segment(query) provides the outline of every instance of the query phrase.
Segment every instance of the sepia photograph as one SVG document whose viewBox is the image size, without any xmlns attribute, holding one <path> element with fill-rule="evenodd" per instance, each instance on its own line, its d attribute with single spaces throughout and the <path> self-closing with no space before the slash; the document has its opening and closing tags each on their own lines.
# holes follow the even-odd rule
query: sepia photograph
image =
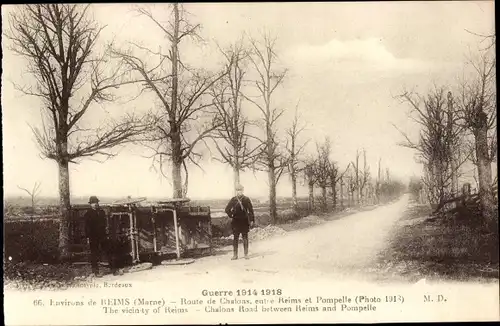
<svg viewBox="0 0 500 326">
<path fill-rule="evenodd" d="M 1 94 L 3 162 L 4 309 L 5 325 L 51 325 L 312 323 L 500 321 L 495 8 L 494 1 L 365 1 L 361 2 L 66 3 L 2 5 L 2 61 Z"/>
</svg>

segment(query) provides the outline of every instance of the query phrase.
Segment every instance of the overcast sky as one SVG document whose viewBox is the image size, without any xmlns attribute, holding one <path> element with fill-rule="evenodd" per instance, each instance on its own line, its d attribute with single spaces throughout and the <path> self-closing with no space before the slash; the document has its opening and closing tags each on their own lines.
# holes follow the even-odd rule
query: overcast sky
<svg viewBox="0 0 500 326">
<path fill-rule="evenodd" d="M 408 108 L 392 98 L 405 87 L 424 92 L 434 83 L 452 84 L 460 74 L 469 49 L 478 49 L 480 38 L 469 34 L 466 30 L 487 34 L 494 30 L 494 2 L 376 2 L 307 4 L 303 3 L 285 3 L 187 4 L 193 22 L 202 24 L 202 35 L 206 42 L 195 49 L 191 47 L 182 52 L 190 64 L 215 68 L 220 61 L 215 54 L 214 41 L 224 45 L 235 41 L 244 33 L 254 36 L 267 29 L 277 36 L 277 50 L 281 65 L 289 69 L 288 77 L 274 100 L 275 104 L 288 110 L 280 125 L 281 131 L 289 124 L 296 103 L 300 100 L 299 109 L 307 128 L 302 137 L 320 141 L 327 135 L 332 139 L 334 158 L 343 167 L 353 158 L 357 149 L 365 148 L 372 173 L 376 173 L 377 163 L 380 157 L 384 168 L 388 167 L 393 175 L 404 179 L 420 173 L 420 166 L 414 162 L 414 152 L 396 145 L 402 139 L 391 123 L 412 134 L 417 131 L 407 116 Z M 3 54 L 2 90 L 4 189 L 5 195 L 22 193 L 17 186 L 31 187 L 35 181 L 41 181 L 42 195 L 57 196 L 57 166 L 55 162 L 41 159 L 28 124 L 40 125 L 40 103 L 15 91 L 12 82 L 23 83 L 30 79 L 23 69 L 25 62 L 8 51 L 2 42 Z M 71 191 L 74 196 L 98 195 L 103 196 L 172 196 L 171 184 L 150 169 L 151 160 L 143 157 L 140 149 L 124 148 L 117 157 L 102 164 L 88 160 L 71 167 Z M 115 39 L 116 44 L 123 44 L 130 39 L 150 46 L 167 48 L 168 44 L 158 29 L 132 12 L 133 4 L 92 5 L 95 18 L 107 26 L 101 38 L 103 43 Z M 188 196 L 194 198 L 226 197 L 232 195 L 232 174 L 230 168 L 207 158 L 203 163 L 204 172 L 191 166 Z M 249 196 L 266 196 L 266 175 L 244 173 L 241 179 Z M 139 111 L 152 105 L 151 100 L 146 97 L 133 103 L 108 105 L 103 109 L 111 115 L 119 115 L 125 109 Z M 288 196 L 291 192 L 288 176 L 284 176 L 278 187 L 278 196 Z M 97 105 L 86 119 L 99 123 L 101 108 Z M 156 4 L 156 14 L 166 13 L 165 4 Z M 2 18 L 15 7 L 2 5 Z M 299 185 L 299 193 L 305 194 L 306 188 Z"/>
</svg>

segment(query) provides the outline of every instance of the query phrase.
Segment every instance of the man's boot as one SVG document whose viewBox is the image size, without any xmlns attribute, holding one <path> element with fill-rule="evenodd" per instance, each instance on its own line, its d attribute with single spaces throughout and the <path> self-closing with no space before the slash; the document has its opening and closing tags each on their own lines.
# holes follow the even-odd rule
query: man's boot
<svg viewBox="0 0 500 326">
<path fill-rule="evenodd" d="M 237 260 L 238 258 L 238 238 L 234 238 L 233 241 L 233 258 L 232 256 L 231 260 Z"/>
<path fill-rule="evenodd" d="M 99 262 L 97 254 L 95 252 L 91 252 L 91 255 L 90 260 L 91 264 L 92 272 L 90 276 L 93 277 L 99 277 Z"/>
<path fill-rule="evenodd" d="M 244 250 L 245 259 L 249 259 L 248 255 L 249 243 L 248 238 L 247 236 L 243 238 L 243 242 Z"/>
</svg>

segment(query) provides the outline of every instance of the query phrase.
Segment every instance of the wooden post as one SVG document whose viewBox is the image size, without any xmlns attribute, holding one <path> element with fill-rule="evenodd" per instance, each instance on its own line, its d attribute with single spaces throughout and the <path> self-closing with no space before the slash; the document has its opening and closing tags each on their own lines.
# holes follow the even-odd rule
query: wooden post
<svg viewBox="0 0 500 326">
<path fill-rule="evenodd" d="M 130 237 L 131 245 L 131 252 L 132 262 L 134 263 L 136 259 L 135 250 L 134 231 L 133 233 L 134 228 L 133 223 L 133 217 L 132 212 L 130 212 L 128 213 L 130 225 L 129 226 Z"/>
<path fill-rule="evenodd" d="M 210 249 L 209 247 L 210 255 L 213 255 L 212 235 L 212 224 L 209 217 L 208 230 L 209 239 L 209 243 Z M 208 216 L 211 217 L 211 211 L 209 206 L 208 211 Z"/>
<path fill-rule="evenodd" d="M 128 205 L 128 210 L 129 210 L 128 214 L 130 221 L 130 234 L 132 250 L 132 260 L 134 263 L 140 261 L 139 256 L 139 246 L 137 226 L 137 221 L 135 211 L 135 205 L 131 204 Z"/>
<path fill-rule="evenodd" d="M 152 209 L 152 213 L 151 217 L 153 233 L 153 244 L 155 254 L 157 251 L 157 238 L 156 231 L 157 233 L 156 226 L 156 222 L 155 220 L 156 214 L 153 206 Z"/>
<path fill-rule="evenodd" d="M 174 224 L 176 243 L 176 250 L 177 258 L 180 259 L 180 254 L 179 237 L 178 226 L 177 215 L 177 211 L 175 207 L 172 211 L 173 211 Z"/>
</svg>

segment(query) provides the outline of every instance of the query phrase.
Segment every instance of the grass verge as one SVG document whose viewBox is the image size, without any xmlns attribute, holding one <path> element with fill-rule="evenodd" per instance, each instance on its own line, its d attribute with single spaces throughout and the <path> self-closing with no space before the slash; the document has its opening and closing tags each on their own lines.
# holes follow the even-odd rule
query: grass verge
<svg viewBox="0 0 500 326">
<path fill-rule="evenodd" d="M 431 210 L 426 206 L 411 203 L 402 218 L 394 228 L 388 248 L 378 256 L 377 271 L 381 279 L 400 279 L 412 282 L 425 278 L 431 280 L 468 281 L 491 282 L 499 279 L 499 260 L 498 229 L 484 230 L 477 221 L 480 217 L 471 215 L 455 217 L 450 216 L 430 217 Z"/>
</svg>

